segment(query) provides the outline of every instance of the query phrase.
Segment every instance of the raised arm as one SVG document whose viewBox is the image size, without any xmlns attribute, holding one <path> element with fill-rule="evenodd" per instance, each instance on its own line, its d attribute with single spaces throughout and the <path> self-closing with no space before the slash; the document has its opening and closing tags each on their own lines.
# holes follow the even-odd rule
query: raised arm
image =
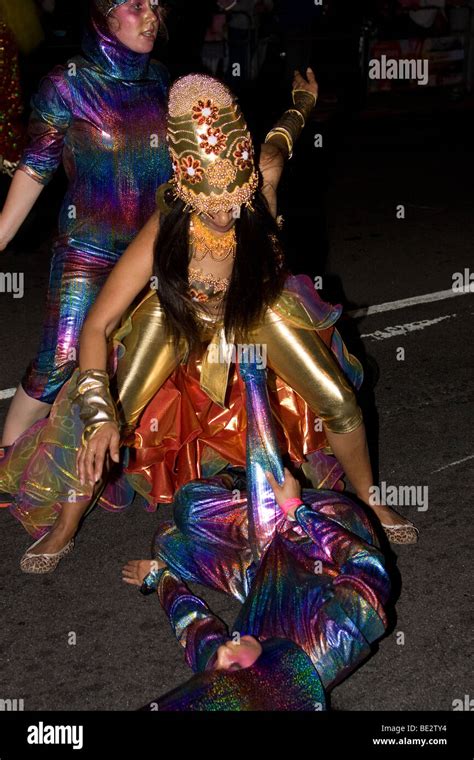
<svg viewBox="0 0 474 760">
<path fill-rule="evenodd" d="M 269 205 L 272 214 L 276 217 L 277 213 L 277 190 L 286 160 L 292 157 L 294 143 L 299 137 L 316 103 L 318 92 L 318 84 L 312 70 L 308 68 L 306 80 L 299 72 L 295 71 L 292 93 L 293 107 L 285 112 L 268 134 L 264 143 L 261 147 L 260 163 L 259 167 L 263 177 L 262 191 Z"/>
</svg>

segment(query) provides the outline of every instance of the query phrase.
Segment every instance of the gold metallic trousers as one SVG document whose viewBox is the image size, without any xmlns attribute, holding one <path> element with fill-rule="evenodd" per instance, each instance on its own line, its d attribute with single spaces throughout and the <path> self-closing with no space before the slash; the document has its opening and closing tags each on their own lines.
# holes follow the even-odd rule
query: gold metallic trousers
<svg viewBox="0 0 474 760">
<path fill-rule="evenodd" d="M 303 398 L 329 431 L 337 433 L 346 433 L 356 429 L 362 423 L 362 415 L 351 387 L 335 358 L 315 329 L 305 329 L 292 324 L 272 308 L 267 308 L 261 323 L 247 335 L 247 345 L 265 346 L 267 365 L 286 383 Z M 165 333 L 164 313 L 156 292 L 151 290 L 131 313 L 126 329 L 119 328 L 114 337 L 119 340 L 123 347 L 117 369 L 115 394 L 121 420 L 125 430 L 130 431 L 135 427 L 142 412 L 176 367 L 187 358 L 187 347 L 184 338 L 177 351 Z M 203 355 L 201 373 L 201 385 L 211 398 L 222 405 L 218 388 L 227 385 L 228 368 L 223 362 L 208 363 L 207 357 L 210 341 L 215 341 L 223 324 L 196 307 L 196 315 L 202 327 Z"/>
</svg>

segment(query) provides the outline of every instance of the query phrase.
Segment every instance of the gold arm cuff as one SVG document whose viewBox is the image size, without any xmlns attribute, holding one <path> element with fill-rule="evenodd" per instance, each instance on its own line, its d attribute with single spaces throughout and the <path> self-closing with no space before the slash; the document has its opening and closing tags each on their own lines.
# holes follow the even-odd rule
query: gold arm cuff
<svg viewBox="0 0 474 760">
<path fill-rule="evenodd" d="M 353 403 L 347 407 L 348 412 L 346 415 L 339 418 L 334 418 L 324 421 L 324 424 L 329 431 L 339 434 L 344 434 L 352 432 L 359 428 L 363 421 L 363 417 L 362 412 L 354 398 Z"/>
<path fill-rule="evenodd" d="M 309 91 L 300 89 L 296 89 L 292 91 L 292 97 L 295 108 L 302 116 L 305 123 L 314 109 L 317 101 L 317 96 Z"/>
<path fill-rule="evenodd" d="M 291 159 L 294 144 L 299 137 L 304 127 L 304 115 L 297 109 L 293 108 L 287 110 L 266 137 L 266 143 L 274 136 L 279 135 L 283 135 L 288 142 L 289 152 L 289 156 Z"/>
<path fill-rule="evenodd" d="M 109 390 L 109 378 L 106 371 L 91 369 L 81 373 L 78 377 L 74 394 L 71 402 L 79 404 L 79 415 L 84 425 L 82 437 L 82 442 L 85 446 L 103 424 L 110 423 L 118 424 L 117 412 Z"/>
<path fill-rule="evenodd" d="M 290 134 L 287 130 L 280 127 L 275 127 L 268 133 L 265 139 L 265 143 L 271 142 L 272 140 L 279 143 L 281 146 L 281 138 L 285 142 L 288 154 L 288 159 L 291 159 L 293 154 L 293 142 Z"/>
<path fill-rule="evenodd" d="M 295 113 L 302 121 L 302 126 L 304 129 L 304 127 L 306 123 L 304 114 L 299 110 L 296 108 L 291 108 L 293 109 L 288 109 L 286 113 Z"/>
</svg>

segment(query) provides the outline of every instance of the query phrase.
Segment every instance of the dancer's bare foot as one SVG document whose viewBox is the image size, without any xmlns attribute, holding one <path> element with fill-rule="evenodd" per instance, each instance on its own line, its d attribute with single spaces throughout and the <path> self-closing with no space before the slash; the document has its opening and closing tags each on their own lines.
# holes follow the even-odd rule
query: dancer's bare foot
<svg viewBox="0 0 474 760">
<path fill-rule="evenodd" d="M 64 548 L 74 536 L 76 531 L 69 529 L 64 529 L 57 527 L 59 528 L 54 528 L 47 534 L 43 538 L 37 545 L 28 550 L 28 553 L 36 555 L 45 554 L 56 554 Z"/>
<path fill-rule="evenodd" d="M 76 534 L 82 518 L 91 502 L 91 496 L 79 499 L 73 503 L 65 502 L 60 502 L 60 509 L 58 517 L 50 531 L 34 546 L 28 550 L 28 554 L 36 555 L 49 554 L 56 554 L 66 547 Z"/>
<path fill-rule="evenodd" d="M 254 664 L 262 653 L 263 649 L 259 641 L 255 638 L 248 635 L 244 635 L 237 641 L 230 640 L 218 648 L 216 659 L 213 670 L 238 670 L 250 667 Z"/>
<path fill-rule="evenodd" d="M 131 560 L 122 569 L 122 580 L 129 585 L 141 586 L 145 577 L 151 572 L 165 567 L 165 563 L 160 560 Z"/>
<path fill-rule="evenodd" d="M 374 512 L 382 524 L 390 526 L 395 525 L 413 525 L 410 521 L 386 505 L 370 505 L 370 507 Z"/>
</svg>

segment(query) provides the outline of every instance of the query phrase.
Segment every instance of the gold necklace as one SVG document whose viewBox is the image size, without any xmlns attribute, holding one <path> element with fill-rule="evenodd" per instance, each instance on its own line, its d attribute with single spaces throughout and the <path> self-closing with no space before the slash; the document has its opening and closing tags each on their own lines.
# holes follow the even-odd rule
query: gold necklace
<svg viewBox="0 0 474 760">
<path fill-rule="evenodd" d="M 235 225 L 228 232 L 221 234 L 216 234 L 207 226 L 202 221 L 197 214 L 192 214 L 190 224 L 190 238 L 195 260 L 200 262 L 208 253 L 215 261 L 224 261 L 231 256 L 235 259 L 236 249 L 236 242 Z"/>
</svg>

